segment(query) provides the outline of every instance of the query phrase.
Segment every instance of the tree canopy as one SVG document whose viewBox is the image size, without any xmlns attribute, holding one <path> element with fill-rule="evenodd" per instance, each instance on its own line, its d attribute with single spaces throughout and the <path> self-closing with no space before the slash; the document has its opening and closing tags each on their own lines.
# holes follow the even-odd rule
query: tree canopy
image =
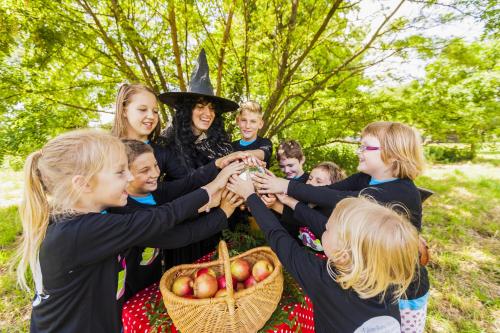
<svg viewBox="0 0 500 333">
<path fill-rule="evenodd" d="M 22 2 L 9 0 L 0 10 L 1 31 L 0 40 L 0 159 L 6 155 L 24 156 L 57 133 L 98 122 L 100 113 L 112 113 L 115 94 L 121 82 L 142 82 L 158 92 L 186 89 L 193 63 L 202 47 L 207 51 L 212 81 L 217 94 L 239 101 L 254 99 L 263 105 L 265 125 L 261 134 L 270 137 L 298 137 L 306 146 L 325 145 L 353 136 L 368 122 L 379 119 L 401 119 L 419 127 L 436 140 L 455 134 L 467 142 L 489 139 L 496 135 L 498 91 L 498 49 L 494 4 L 476 0 L 451 2 L 452 12 L 433 12 L 438 3 L 434 1 L 413 1 L 373 2 L 367 16 L 362 2 L 302 0 L 283 1 L 237 0 L 194 1 L 190 0 L 151 1 L 88 0 L 64 1 L 35 0 Z M 375 89 L 375 82 L 364 74 L 367 69 L 394 57 L 407 58 L 417 54 L 437 58 L 427 66 L 425 79 L 390 89 Z M 484 40 L 468 44 L 459 40 L 446 41 L 432 39 L 421 33 L 430 20 L 442 22 L 471 14 L 485 24 Z M 402 9 L 410 5 L 419 13 L 411 16 L 402 14 Z M 167 126 L 172 111 L 162 107 L 163 120 Z"/>
</svg>

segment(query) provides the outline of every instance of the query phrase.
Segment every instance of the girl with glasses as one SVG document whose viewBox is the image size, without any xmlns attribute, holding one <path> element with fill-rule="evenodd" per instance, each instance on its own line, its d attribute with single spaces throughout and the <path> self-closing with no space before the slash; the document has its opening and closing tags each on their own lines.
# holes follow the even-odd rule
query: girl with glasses
<svg viewBox="0 0 500 333">
<path fill-rule="evenodd" d="M 422 216 L 422 203 L 419 191 L 413 181 L 422 172 L 424 164 L 423 152 L 419 133 L 411 127 L 401 123 L 393 122 L 374 122 L 364 128 L 361 135 L 361 144 L 357 152 L 359 158 L 358 173 L 352 175 L 344 180 L 328 186 L 317 187 L 267 175 L 253 177 L 260 194 L 276 193 L 287 207 L 283 212 L 283 216 L 297 220 L 311 229 L 316 236 L 321 236 L 325 229 L 328 217 L 320 212 L 309 207 L 308 203 L 331 209 L 335 207 L 339 201 L 347 197 L 355 197 L 361 194 L 370 196 L 380 203 L 395 203 L 399 206 L 398 210 L 407 213 L 412 224 L 420 231 Z M 407 328 L 417 332 L 423 332 L 424 328 L 429 290 L 429 282 L 425 267 L 419 267 L 415 279 L 406 291 L 406 299 L 400 300 L 400 308 L 402 316 L 402 332 Z"/>
</svg>

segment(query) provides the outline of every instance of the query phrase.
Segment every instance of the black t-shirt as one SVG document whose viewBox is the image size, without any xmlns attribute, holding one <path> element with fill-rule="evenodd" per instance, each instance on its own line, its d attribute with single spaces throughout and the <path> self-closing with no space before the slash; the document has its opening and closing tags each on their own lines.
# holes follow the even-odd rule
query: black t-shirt
<svg viewBox="0 0 500 333">
<path fill-rule="evenodd" d="M 43 285 L 43 294 L 38 297 L 39 302 L 33 304 L 30 332 L 67 332 L 98 333 L 121 332 L 121 318 L 120 303 L 117 299 L 118 275 L 119 270 L 118 255 L 133 246 L 154 247 L 158 245 L 157 241 L 169 236 L 172 228 L 177 224 L 196 214 L 198 209 L 209 200 L 207 192 L 200 189 L 178 199 L 171 203 L 125 215 L 90 213 L 50 222 L 45 237 L 42 242 L 39 254 Z"/>
<path fill-rule="evenodd" d="M 171 147 L 165 147 L 155 143 L 151 143 L 151 147 L 153 148 L 155 157 L 157 161 L 160 171 L 160 178 L 167 180 L 171 180 L 180 179 L 186 177 L 189 173 L 186 168 L 183 167 L 178 155 Z"/>
<path fill-rule="evenodd" d="M 258 136 L 255 141 L 248 145 L 244 146 L 240 144 L 240 140 L 234 141 L 231 143 L 234 150 L 237 151 L 244 151 L 260 149 L 264 152 L 264 161 L 266 162 L 266 166 L 268 169 L 270 165 L 270 161 L 273 147 L 272 148 L 272 143 L 269 139 L 260 137 Z"/>
<path fill-rule="evenodd" d="M 227 226 L 227 219 L 222 210 L 216 208 L 208 214 L 204 214 L 173 228 L 169 237 L 164 237 L 160 240 L 163 245 L 158 247 L 162 249 L 153 248 L 135 247 L 127 251 L 125 256 L 127 265 L 126 287 L 124 296 L 126 300 L 144 288 L 159 280 L 164 270 L 168 268 L 165 262 L 169 252 L 181 247 L 204 240 L 217 234 Z M 219 172 L 213 161 L 204 166 L 199 168 L 184 178 L 171 181 L 164 181 L 158 182 L 158 189 L 152 193 L 155 202 L 159 205 L 169 202 L 198 188 L 212 181 Z M 125 214 L 132 213 L 138 210 L 151 208 L 151 205 L 145 204 L 128 197 L 126 206 L 107 209 L 108 213 Z M 147 260 L 147 255 L 152 255 L 155 259 Z"/>
<path fill-rule="evenodd" d="M 124 302 L 140 291 L 154 283 L 159 281 L 164 271 L 171 267 L 166 267 L 164 262 L 166 257 L 165 250 L 170 250 L 186 246 L 193 243 L 198 242 L 217 234 L 227 227 L 227 218 L 224 212 L 219 208 L 214 208 L 207 214 L 203 214 L 173 227 L 168 235 L 162 235 L 155 239 L 150 239 L 150 244 L 154 244 L 156 247 L 150 247 L 136 246 L 124 252 L 127 272 L 125 282 L 125 287 Z M 129 197 L 126 206 L 113 209 L 112 212 L 117 214 L 131 213 L 140 210 L 148 209 L 154 206 L 141 203 Z"/>
<path fill-rule="evenodd" d="M 317 257 L 309 251 L 300 247 L 289 235 L 276 218 L 254 193 L 248 198 L 247 203 L 260 227 L 264 233 L 267 241 L 285 268 L 295 279 L 314 303 L 314 311 L 315 331 L 319 333 L 374 332 L 400 332 L 400 314 L 398 304 L 391 302 L 389 292 L 384 302 L 379 302 L 379 297 L 364 299 L 360 298 L 356 292 L 351 289 L 345 290 L 340 287 L 328 273 L 326 261 Z"/>
<path fill-rule="evenodd" d="M 302 241 L 298 238 L 298 237 L 300 230 L 301 224 L 299 223 L 293 223 L 298 221 L 294 220 L 288 220 L 288 223 L 284 223 L 283 225 L 284 227 L 288 232 L 296 241 L 299 245 L 303 245 Z M 301 176 L 293 180 L 304 184 L 306 183 L 309 177 L 309 173 L 305 172 L 301 175 Z"/>
<path fill-rule="evenodd" d="M 320 238 L 325 230 L 325 226 L 328 220 L 328 216 L 315 209 L 311 209 L 306 203 L 313 203 L 318 205 L 325 209 L 330 208 L 334 208 L 338 202 L 347 197 L 356 197 L 361 194 L 366 195 L 371 197 L 380 203 L 397 203 L 403 205 L 410 213 L 409 220 L 420 232 L 421 228 L 422 210 L 420 192 L 411 179 L 399 179 L 392 181 L 375 185 L 369 185 L 372 176 L 362 173 L 356 173 L 345 179 L 336 183 L 326 186 L 316 187 L 298 182 L 294 181 L 290 181 L 287 192 L 287 194 L 302 202 L 296 205 L 295 210 L 291 214 L 289 208 L 285 207 L 283 216 L 287 216 L 291 215 L 302 224 L 309 227 L 314 234 Z M 419 298 L 427 293 L 429 289 L 428 273 L 425 267 L 420 267 L 415 279 L 406 291 L 407 297 L 411 299 Z M 395 209 L 405 213 L 407 213 L 396 205 Z"/>
<path fill-rule="evenodd" d="M 307 180 L 308 182 L 309 177 L 309 173 L 305 172 L 300 176 L 300 177 L 292 179 L 288 179 L 291 180 L 293 180 L 300 183 L 306 184 Z"/>
</svg>

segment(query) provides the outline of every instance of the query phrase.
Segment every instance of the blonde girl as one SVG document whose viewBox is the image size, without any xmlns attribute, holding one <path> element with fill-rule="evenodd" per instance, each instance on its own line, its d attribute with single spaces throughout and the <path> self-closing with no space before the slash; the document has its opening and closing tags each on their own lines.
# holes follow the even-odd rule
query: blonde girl
<svg viewBox="0 0 500 333">
<path fill-rule="evenodd" d="M 327 217 L 310 209 L 304 202 L 313 203 L 323 208 L 334 207 L 343 198 L 357 196 L 361 193 L 371 196 L 379 202 L 384 203 L 398 203 L 409 212 L 409 219 L 417 229 L 421 230 L 422 210 L 422 203 L 420 193 L 413 181 L 423 171 L 424 161 L 421 137 L 415 129 L 407 125 L 396 122 L 375 122 L 366 126 L 361 133 L 361 142 L 357 152 L 359 158 L 358 173 L 352 175 L 344 180 L 325 187 L 316 187 L 284 179 L 274 178 L 269 175 L 255 178 L 261 193 L 287 193 L 289 200 L 284 204 L 293 209 L 293 217 L 308 226 L 315 235 L 321 235 L 325 229 Z M 406 293 L 406 299 L 400 301 L 403 326 L 403 331 L 409 330 L 423 333 L 424 329 L 429 293 L 429 281 L 426 268 L 421 266 L 418 273 Z"/>
<path fill-rule="evenodd" d="M 121 326 L 118 298 L 118 280 L 121 262 L 118 253 L 133 246 L 149 246 L 150 242 L 161 235 L 166 235 L 174 225 L 186 219 L 207 203 L 212 195 L 224 186 L 227 179 L 217 179 L 202 188 L 172 202 L 153 209 L 140 211 L 127 215 L 105 214 L 107 207 L 124 206 L 127 201 L 126 187 L 131 179 L 123 143 L 117 138 L 96 130 L 83 130 L 63 134 L 48 142 L 42 149 L 31 154 L 27 159 L 25 167 L 25 181 L 23 199 L 20 210 L 23 227 L 22 243 L 19 250 L 18 281 L 23 288 L 29 289 L 26 277 L 28 268 L 32 273 L 36 291 L 31 316 L 31 332 L 120 332 Z"/>
<path fill-rule="evenodd" d="M 166 175 L 169 180 L 185 178 L 186 175 L 181 166 L 176 162 L 178 157 L 170 150 L 158 144 L 161 130 L 161 121 L 159 113 L 159 108 L 157 96 L 151 88 L 145 85 L 137 83 L 131 84 L 121 84 L 116 98 L 115 109 L 115 116 L 111 132 L 115 136 L 122 139 L 128 139 L 137 140 L 149 144 L 153 149 L 155 157 L 157 161 L 161 176 Z M 233 161 L 246 158 L 248 154 L 241 152 L 236 152 L 219 158 L 212 162 L 217 168 L 221 169 Z"/>
<path fill-rule="evenodd" d="M 405 291 L 413 278 L 418 258 L 418 232 L 404 216 L 364 198 L 346 198 L 339 202 L 330 218 L 322 235 L 322 242 L 328 261 L 326 262 L 298 245 L 256 194 L 252 182 L 232 176 L 228 185 L 228 189 L 245 198 L 248 206 L 260 227 L 263 231 L 269 244 L 277 254 L 280 260 L 312 300 L 314 305 L 315 331 L 319 333 L 346 332 L 401 332 L 401 319 L 397 301 Z"/>
</svg>

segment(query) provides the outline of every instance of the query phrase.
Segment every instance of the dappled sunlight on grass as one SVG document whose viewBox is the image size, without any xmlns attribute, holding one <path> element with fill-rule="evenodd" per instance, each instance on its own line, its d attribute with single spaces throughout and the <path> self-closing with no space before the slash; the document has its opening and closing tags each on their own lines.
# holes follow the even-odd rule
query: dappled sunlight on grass
<svg viewBox="0 0 500 333">
<path fill-rule="evenodd" d="M 18 204 L 20 203 L 22 192 L 22 186 L 23 182 L 22 177 L 22 171 L 13 171 L 3 167 L 0 173 L 0 207 L 5 207 Z"/>
<path fill-rule="evenodd" d="M 500 220 L 500 168 L 493 163 L 485 163 L 479 164 L 466 163 L 462 164 L 432 166 L 425 174 L 417 180 L 418 185 L 431 189 L 436 192 L 424 205 L 423 233 L 430 244 L 432 260 L 428 268 L 431 276 L 431 296 L 426 332 L 496 332 L 498 327 L 497 315 L 500 307 L 500 287 L 499 283 L 500 271 L 500 242 L 499 238 Z"/>
<path fill-rule="evenodd" d="M 493 165 L 489 163 L 482 163 L 478 164 L 470 162 L 458 164 L 441 164 L 433 165 L 427 168 L 424 172 L 424 176 L 439 180 L 447 178 L 453 175 L 462 177 L 466 175 L 467 178 L 471 179 L 475 179 L 483 177 L 500 180 L 499 167 L 498 165 Z"/>
<path fill-rule="evenodd" d="M 466 258 L 472 262 L 489 263 L 494 264 L 495 262 L 495 257 L 491 254 L 485 252 L 480 249 L 478 249 L 474 247 L 470 247 L 463 249 L 459 254 Z"/>
</svg>

